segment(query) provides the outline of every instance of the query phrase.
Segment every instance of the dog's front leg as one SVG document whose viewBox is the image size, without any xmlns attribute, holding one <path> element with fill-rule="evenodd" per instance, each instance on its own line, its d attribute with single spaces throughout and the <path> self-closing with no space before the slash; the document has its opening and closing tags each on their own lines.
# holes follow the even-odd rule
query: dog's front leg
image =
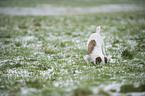
<svg viewBox="0 0 145 96">
<path fill-rule="evenodd" d="M 104 45 L 102 51 L 103 51 L 105 64 L 107 63 L 107 59 L 105 50 Z"/>
<path fill-rule="evenodd" d="M 106 54 L 104 46 L 104 41 L 101 47 L 102 47 L 102 51 L 105 58 L 106 56 Z"/>
<path fill-rule="evenodd" d="M 84 59 L 88 65 L 90 62 L 90 57 L 91 56 L 88 55 L 84 56 Z"/>
<path fill-rule="evenodd" d="M 107 63 L 107 59 L 105 50 L 104 45 L 104 41 L 102 45 L 102 50 L 104 57 L 105 65 Z"/>
</svg>

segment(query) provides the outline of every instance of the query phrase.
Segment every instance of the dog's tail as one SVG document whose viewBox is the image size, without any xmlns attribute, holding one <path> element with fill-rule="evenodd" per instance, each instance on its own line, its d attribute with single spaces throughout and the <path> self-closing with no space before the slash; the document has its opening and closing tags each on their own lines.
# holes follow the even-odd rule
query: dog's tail
<svg viewBox="0 0 145 96">
<path fill-rule="evenodd" d="M 100 33 L 101 29 L 101 27 L 99 25 L 96 29 L 96 33 Z"/>
</svg>

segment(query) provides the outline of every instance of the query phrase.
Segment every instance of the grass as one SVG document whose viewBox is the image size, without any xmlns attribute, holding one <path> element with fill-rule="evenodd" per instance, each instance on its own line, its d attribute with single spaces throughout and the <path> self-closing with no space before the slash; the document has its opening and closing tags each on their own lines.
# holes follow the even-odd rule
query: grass
<svg viewBox="0 0 145 96">
<path fill-rule="evenodd" d="M 121 0 L 123 1 L 119 0 L 89 0 L 91 1 L 85 0 L 72 0 L 74 1 L 70 0 L 24 0 L 26 1 L 18 0 L 0 0 L 0 7 L 17 7 L 15 6 L 20 7 L 30 7 L 43 6 L 50 5 L 57 6 L 74 7 L 89 7 L 94 6 L 98 5 L 96 6 L 107 4 L 144 4 L 145 2 L 144 0 L 137 0 L 139 1 L 131 0 Z"/>
<path fill-rule="evenodd" d="M 145 39 L 144 41 L 145 31 L 145 11 L 135 11 L 131 12 L 105 13 L 97 14 L 66 16 L 18 16 L 0 15 L 0 71 L 0 93 L 3 95 L 14 95 L 18 96 L 27 95 L 34 95 L 61 96 L 76 96 L 101 95 L 109 96 L 116 92 L 119 94 L 131 92 L 144 92 L 145 75 L 144 52 L 145 51 L 144 47 Z M 96 68 L 93 64 L 87 65 L 83 58 L 86 54 L 86 45 L 88 37 L 93 33 L 98 25 L 102 26 L 101 34 L 103 35 L 106 48 L 106 52 L 109 59 L 108 64 L 100 66 Z M 124 84 L 120 87 L 120 91 L 113 89 L 105 90 L 105 87 L 110 85 L 114 83 L 114 82 L 118 84 Z M 134 87 L 136 83 L 140 86 Z M 98 93 L 94 93 L 94 92 L 98 90 Z M 102 88 L 102 84 L 104 87 Z"/>
<path fill-rule="evenodd" d="M 132 85 L 123 85 L 125 86 L 121 86 L 121 88 L 120 92 L 124 93 L 131 92 L 144 92 L 145 90 L 145 85 L 142 85 L 136 88 Z"/>
</svg>

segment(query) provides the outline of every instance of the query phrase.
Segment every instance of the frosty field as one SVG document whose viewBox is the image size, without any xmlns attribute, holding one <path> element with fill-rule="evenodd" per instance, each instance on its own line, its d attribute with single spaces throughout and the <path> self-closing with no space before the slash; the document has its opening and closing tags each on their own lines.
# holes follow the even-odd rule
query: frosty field
<svg viewBox="0 0 145 96">
<path fill-rule="evenodd" d="M 102 13 L 94 14 L 90 14 L 62 16 L 22 16 L 0 15 L 0 96 L 131 96 L 145 96 L 145 10 L 136 10 L 138 11 L 124 12 Z M 106 65 L 101 65 L 96 68 L 96 66 L 92 64 L 89 65 L 84 61 L 83 56 L 85 56 L 87 51 L 86 46 L 87 40 L 92 33 L 95 32 L 95 28 L 99 25 L 102 27 L 101 34 L 103 36 L 106 48 L 106 53 L 109 60 Z M 92 2 L 89 6 L 94 6 Z M 71 4 L 70 1 L 66 3 Z"/>
</svg>

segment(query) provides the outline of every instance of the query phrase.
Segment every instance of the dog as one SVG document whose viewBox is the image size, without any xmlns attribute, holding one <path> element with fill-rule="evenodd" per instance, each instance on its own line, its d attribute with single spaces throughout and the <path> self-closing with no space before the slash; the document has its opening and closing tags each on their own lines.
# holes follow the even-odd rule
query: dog
<svg viewBox="0 0 145 96">
<path fill-rule="evenodd" d="M 84 56 L 84 58 L 87 63 L 91 63 L 92 62 L 96 65 L 101 63 L 106 64 L 107 63 L 107 59 L 104 46 L 104 42 L 102 36 L 100 34 L 101 29 L 99 25 L 96 29 L 96 33 L 93 33 L 89 38 L 87 42 L 87 54 L 88 55 Z"/>
</svg>

